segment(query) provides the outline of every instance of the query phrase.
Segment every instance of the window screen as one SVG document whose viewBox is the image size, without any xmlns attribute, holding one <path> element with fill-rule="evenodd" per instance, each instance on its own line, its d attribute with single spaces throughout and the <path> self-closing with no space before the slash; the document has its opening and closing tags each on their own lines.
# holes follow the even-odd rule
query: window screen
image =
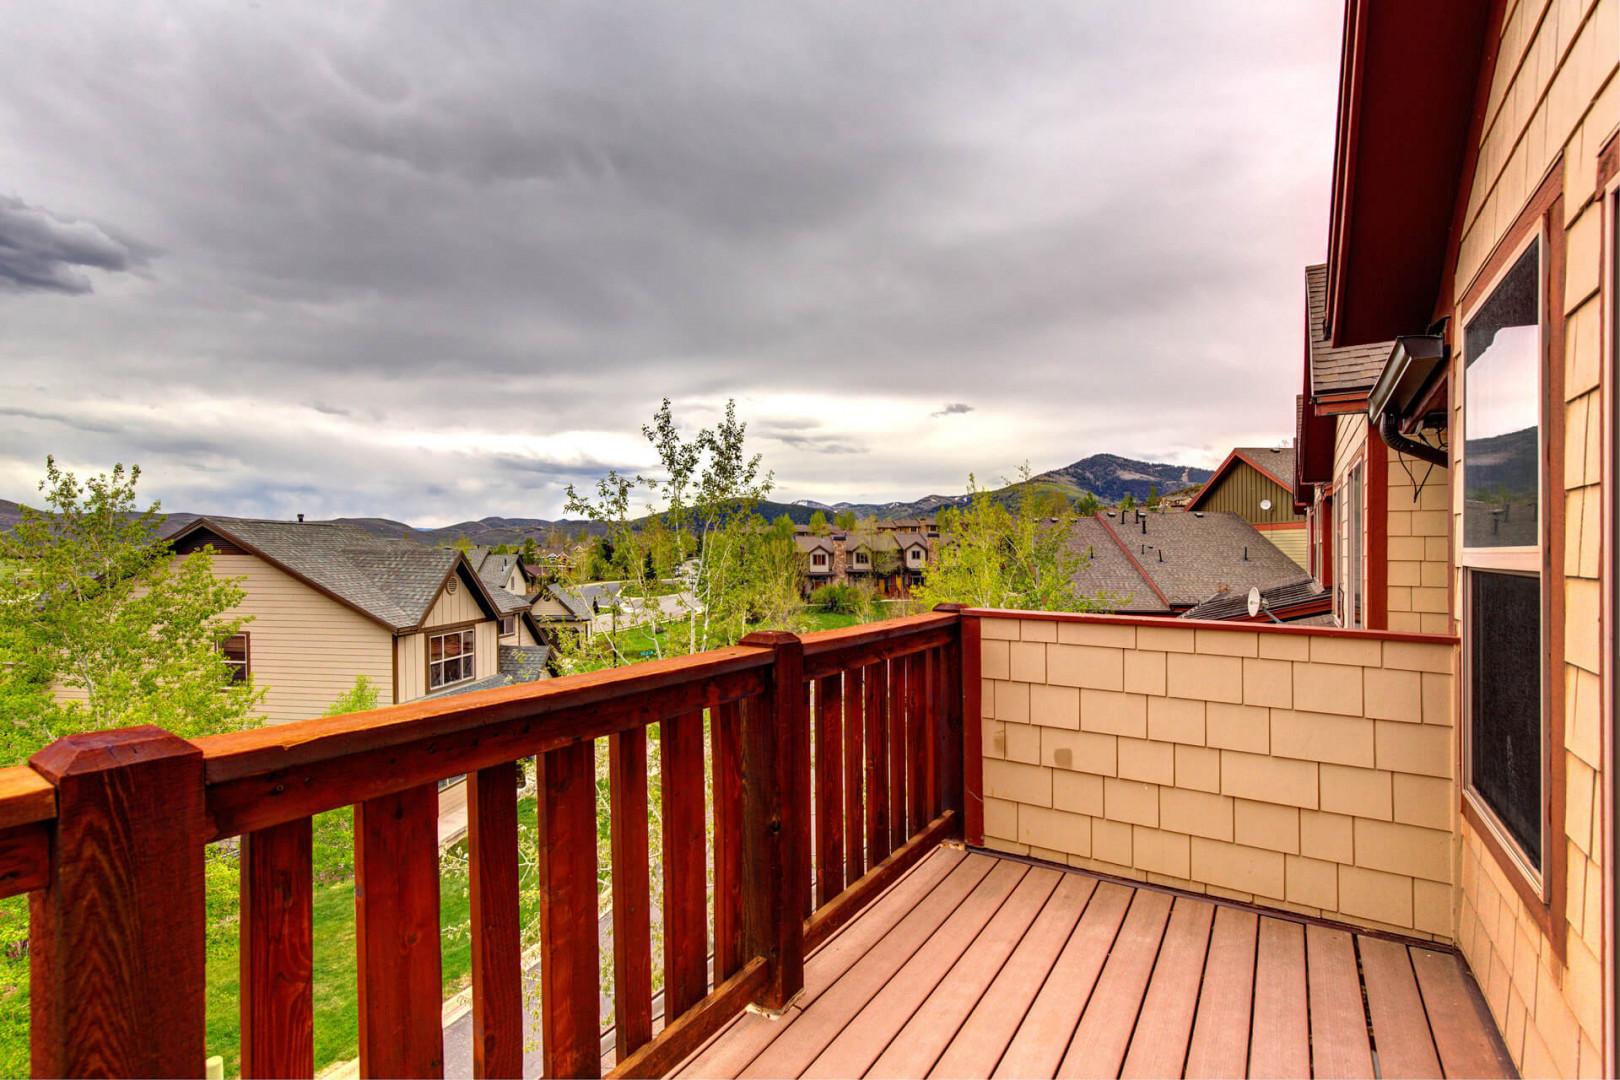
<svg viewBox="0 0 1620 1080">
<path fill-rule="evenodd" d="M 1539 870 L 1541 858 L 1542 749 L 1541 714 L 1541 604 L 1539 579 L 1532 576 L 1474 570 L 1469 572 L 1470 685 L 1473 721 L 1470 732 L 1470 779 L 1473 788 L 1521 847 L 1529 863 Z"/>
</svg>

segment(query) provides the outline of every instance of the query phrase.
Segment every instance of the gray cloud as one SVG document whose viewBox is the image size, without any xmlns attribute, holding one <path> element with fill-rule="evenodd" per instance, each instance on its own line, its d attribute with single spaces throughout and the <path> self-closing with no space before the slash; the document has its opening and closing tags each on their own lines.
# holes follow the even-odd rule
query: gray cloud
<svg viewBox="0 0 1620 1080">
<path fill-rule="evenodd" d="M 930 413 L 930 417 L 939 417 L 964 414 L 974 411 L 974 407 L 970 404 L 959 402 L 946 403 L 941 409 Z"/>
<path fill-rule="evenodd" d="M 46 451 L 84 468 L 139 459 L 155 492 L 176 508 L 298 509 L 434 520 L 557 513 L 563 485 L 603 463 L 649 468 L 637 430 L 667 394 L 685 423 L 709 423 L 733 396 L 784 496 L 840 501 L 959 489 L 966 475 L 1056 466 L 1097 451 L 1212 465 L 1230 445 L 1272 441 L 1291 428 L 1303 266 L 1323 252 L 1339 26 L 1330 6 L 1259 2 L 1243 18 L 1170 0 L 1120 7 L 1035 1 L 1009 9 L 950 0 L 923 9 L 858 3 L 703 5 L 500 5 L 474 15 L 400 3 L 362 12 L 303 2 L 261 6 L 69 0 L 15 11 L 0 49 L 0 155 L 19 200 L 0 201 L 0 289 L 8 289 L 0 348 L 0 401 L 43 416 L 0 426 L 0 498 L 27 495 Z M 161 249 L 161 273 L 130 284 Z M 110 55 L 140 65 L 133 81 Z"/>
<path fill-rule="evenodd" d="M 80 268 L 123 273 L 146 263 L 146 253 L 135 245 L 110 235 L 103 227 L 90 221 L 66 219 L 15 197 L 0 195 L 0 291 L 37 291 L 78 294 L 92 292 L 92 280 Z"/>
</svg>

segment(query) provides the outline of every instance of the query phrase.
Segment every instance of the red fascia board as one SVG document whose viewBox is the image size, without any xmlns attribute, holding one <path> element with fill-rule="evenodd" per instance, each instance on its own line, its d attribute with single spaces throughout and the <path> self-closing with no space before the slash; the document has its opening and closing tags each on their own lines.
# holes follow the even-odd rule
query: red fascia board
<svg viewBox="0 0 1620 1080">
<path fill-rule="evenodd" d="M 1335 347 L 1385 340 L 1426 325 L 1435 311 L 1448 256 L 1451 231 L 1471 126 L 1479 74 L 1491 29 L 1494 3 L 1404 3 L 1381 0 L 1351 0 L 1346 13 L 1330 234 L 1327 297 L 1330 336 Z"/>
</svg>

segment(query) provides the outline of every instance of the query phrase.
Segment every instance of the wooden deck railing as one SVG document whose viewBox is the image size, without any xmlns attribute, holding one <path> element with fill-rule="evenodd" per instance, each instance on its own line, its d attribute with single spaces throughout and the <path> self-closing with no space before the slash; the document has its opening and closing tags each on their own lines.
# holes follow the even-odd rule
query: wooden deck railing
<svg viewBox="0 0 1620 1080">
<path fill-rule="evenodd" d="M 423 1076 L 443 1073 L 436 781 L 467 774 L 475 1074 L 520 1076 L 523 1058 L 516 762 L 537 757 L 543 1058 L 547 1076 L 597 1076 L 601 1070 L 595 741 L 609 743 L 615 1076 L 662 1073 L 747 1004 L 781 1010 L 802 987 L 804 956 L 941 839 L 960 832 L 964 809 L 962 617 L 943 611 L 809 636 L 761 632 L 733 648 L 465 696 L 187 741 L 152 726 L 68 737 L 38 752 L 27 766 L 0 771 L 0 896 L 30 893 L 31 1049 L 34 1075 L 201 1075 L 204 1063 L 204 845 L 241 836 L 241 1045 L 245 1077 L 309 1075 L 313 1069 L 311 814 L 353 805 L 360 1069 L 363 1075 Z M 646 729 L 660 727 L 665 1025 L 654 1035 Z M 707 868 L 704 715 L 708 713 L 714 806 L 712 913 Z"/>
</svg>

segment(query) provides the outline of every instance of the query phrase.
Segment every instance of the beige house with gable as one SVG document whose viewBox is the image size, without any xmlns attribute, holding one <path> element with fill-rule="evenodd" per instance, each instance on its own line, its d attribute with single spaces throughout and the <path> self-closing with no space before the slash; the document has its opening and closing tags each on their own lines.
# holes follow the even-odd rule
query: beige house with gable
<svg viewBox="0 0 1620 1080">
<path fill-rule="evenodd" d="M 527 600 L 481 579 L 461 552 L 375 536 L 355 527 L 336 523 L 205 517 L 188 524 L 170 539 L 178 557 L 211 546 L 216 575 L 240 579 L 247 598 L 230 614 L 251 616 L 242 633 L 224 643 L 227 659 L 266 690 L 260 710 L 266 721 L 281 722 L 318 716 L 363 674 L 377 690 L 381 706 L 542 677 L 550 652 L 542 645 Z"/>
</svg>

